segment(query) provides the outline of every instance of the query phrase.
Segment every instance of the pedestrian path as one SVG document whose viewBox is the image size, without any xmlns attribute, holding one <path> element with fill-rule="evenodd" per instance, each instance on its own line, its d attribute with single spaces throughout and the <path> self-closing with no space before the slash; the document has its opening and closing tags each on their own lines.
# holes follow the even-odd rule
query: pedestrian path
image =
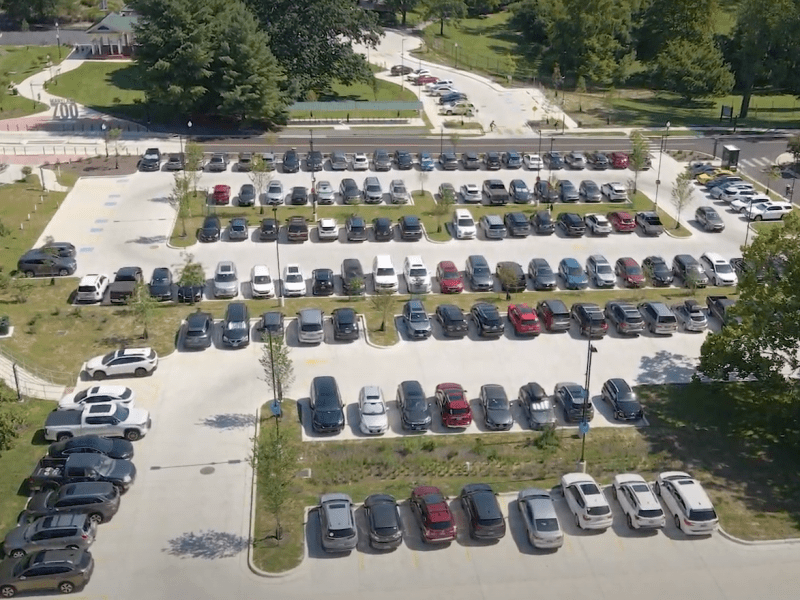
<svg viewBox="0 0 800 600">
<path fill-rule="evenodd" d="M 17 391 L 23 398 L 37 398 L 47 400 L 59 400 L 66 392 L 67 386 L 51 382 L 30 372 L 22 364 L 17 362 L 9 355 L 0 350 L 0 379 L 13 390 Z"/>
</svg>

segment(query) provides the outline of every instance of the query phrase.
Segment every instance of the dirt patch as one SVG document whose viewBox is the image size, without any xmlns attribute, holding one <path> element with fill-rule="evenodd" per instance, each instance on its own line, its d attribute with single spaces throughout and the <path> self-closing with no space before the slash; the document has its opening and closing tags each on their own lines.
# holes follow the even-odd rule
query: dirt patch
<svg viewBox="0 0 800 600">
<path fill-rule="evenodd" d="M 62 162 L 56 163 L 63 174 L 72 174 L 75 179 L 86 176 L 129 175 L 137 172 L 137 166 L 139 161 L 139 157 L 127 156 L 116 157 L 112 155 L 108 157 L 94 157 L 86 158 L 71 162 Z"/>
</svg>

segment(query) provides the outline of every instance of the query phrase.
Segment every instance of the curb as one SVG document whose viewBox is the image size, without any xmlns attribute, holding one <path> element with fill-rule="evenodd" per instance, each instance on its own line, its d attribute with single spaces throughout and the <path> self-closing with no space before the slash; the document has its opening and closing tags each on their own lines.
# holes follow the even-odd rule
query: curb
<svg viewBox="0 0 800 600">
<path fill-rule="evenodd" d="M 374 342 L 370 339 L 367 326 L 366 319 L 361 313 L 358 314 L 359 319 L 362 324 L 366 343 L 371 347 L 380 350 L 387 350 L 395 347 L 397 343 L 390 346 L 385 346 L 379 345 Z M 398 339 L 399 337 L 399 331 L 398 333 Z"/>
<path fill-rule="evenodd" d="M 800 538 L 789 538 L 770 540 L 745 540 L 732 535 L 724 530 L 720 523 L 718 526 L 718 531 L 722 536 L 731 542 L 746 546 L 768 546 L 791 545 L 800 543 Z"/>
</svg>

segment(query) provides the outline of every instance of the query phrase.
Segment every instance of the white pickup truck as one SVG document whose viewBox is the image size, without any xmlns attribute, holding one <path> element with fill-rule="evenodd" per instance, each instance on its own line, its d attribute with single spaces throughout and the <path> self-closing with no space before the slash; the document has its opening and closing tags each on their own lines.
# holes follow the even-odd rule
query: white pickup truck
<svg viewBox="0 0 800 600">
<path fill-rule="evenodd" d="M 128 440 L 135 441 L 146 435 L 151 426 L 151 420 L 148 411 L 138 408 L 125 406 L 121 404 L 99 403 L 86 406 L 82 411 L 53 411 L 47 417 L 44 428 L 45 439 L 53 441 L 61 441 L 79 435 L 92 434 L 111 437 L 123 437 Z"/>
</svg>

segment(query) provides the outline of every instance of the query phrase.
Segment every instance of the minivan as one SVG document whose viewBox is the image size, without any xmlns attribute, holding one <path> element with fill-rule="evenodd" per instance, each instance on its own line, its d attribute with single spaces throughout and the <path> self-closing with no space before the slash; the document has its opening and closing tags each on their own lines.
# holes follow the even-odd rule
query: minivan
<svg viewBox="0 0 800 600">
<path fill-rule="evenodd" d="M 310 405 L 312 413 L 312 429 L 318 433 L 329 433 L 338 434 L 344 429 L 345 423 L 344 407 L 335 377 L 329 376 L 317 376 L 311 381 L 310 396 Z"/>
<path fill-rule="evenodd" d="M 320 309 L 312 308 L 306 308 L 297 312 L 298 321 L 298 342 L 306 344 L 321 344 L 324 340 L 323 317 L 323 313 Z"/>
<path fill-rule="evenodd" d="M 639 308 L 647 327 L 652 334 L 669 335 L 677 331 L 677 318 L 667 305 L 661 302 L 646 301 L 639 304 Z"/>
<path fill-rule="evenodd" d="M 222 341 L 225 346 L 237 348 L 249 345 L 250 341 L 250 333 L 249 314 L 247 305 L 241 302 L 232 302 L 227 306 L 223 322 L 222 337 Z"/>
<path fill-rule="evenodd" d="M 672 265 L 673 274 L 683 280 L 686 287 L 694 287 L 703 288 L 707 286 L 709 281 L 704 269 L 700 264 L 693 256 L 686 254 L 679 254 L 674 257 Z"/>
<path fill-rule="evenodd" d="M 494 286 L 494 282 L 489 265 L 485 258 L 481 255 L 470 255 L 466 261 L 465 276 L 469 281 L 473 291 L 492 291 Z"/>
<path fill-rule="evenodd" d="M 718 528 L 718 518 L 713 505 L 699 482 L 685 472 L 662 472 L 657 478 L 655 485 L 655 493 L 662 498 L 669 510 L 673 515 L 676 527 L 688 535 L 703 535 L 710 534 Z"/>
</svg>

